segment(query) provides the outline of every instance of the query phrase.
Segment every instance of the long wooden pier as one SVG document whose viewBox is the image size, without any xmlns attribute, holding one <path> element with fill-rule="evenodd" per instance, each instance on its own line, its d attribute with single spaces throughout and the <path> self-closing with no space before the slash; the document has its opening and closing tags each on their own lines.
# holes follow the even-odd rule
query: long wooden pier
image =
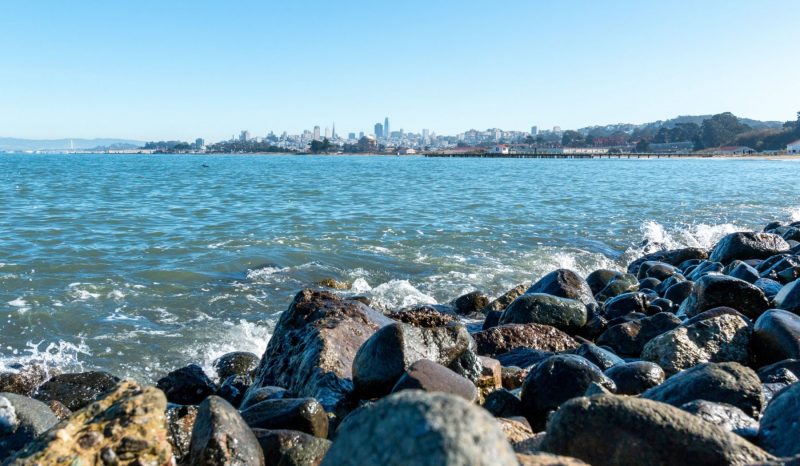
<svg viewBox="0 0 800 466">
<path fill-rule="evenodd" d="M 575 154 L 553 153 L 535 152 L 537 153 L 524 153 L 502 154 L 484 152 L 485 153 L 430 153 L 422 154 L 426 157 L 439 158 L 516 158 L 520 159 L 525 158 L 550 159 L 615 159 L 670 158 L 688 158 L 711 157 L 715 155 L 688 153 L 636 153 L 614 154 Z"/>
</svg>

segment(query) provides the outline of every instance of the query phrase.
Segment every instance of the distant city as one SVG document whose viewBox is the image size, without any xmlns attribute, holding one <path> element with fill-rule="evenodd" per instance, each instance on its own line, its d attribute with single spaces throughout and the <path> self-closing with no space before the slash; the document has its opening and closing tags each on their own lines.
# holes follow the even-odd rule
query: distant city
<svg viewBox="0 0 800 466">
<path fill-rule="evenodd" d="M 227 140 L 208 143 L 203 137 L 192 142 L 176 140 L 148 142 L 110 139 L 96 140 L 77 140 L 67 139 L 44 141 L 0 138 L 0 151 L 9 152 L 192 153 L 379 153 L 398 154 L 479 152 L 493 154 L 559 153 L 566 154 L 643 153 L 686 153 L 703 152 L 729 154 L 778 153 L 800 153 L 800 111 L 797 120 L 784 122 L 751 120 L 726 113 L 713 115 L 685 116 L 643 124 L 615 124 L 564 130 L 558 125 L 544 130 L 533 124 L 527 131 L 492 128 L 484 130 L 473 129 L 453 135 L 438 134 L 427 127 L 418 132 L 405 131 L 402 127 L 394 131 L 389 116 L 373 124 L 370 131 L 339 133 L 334 122 L 323 128 L 318 124 L 297 134 L 268 132 L 259 134 L 244 129 Z"/>
</svg>

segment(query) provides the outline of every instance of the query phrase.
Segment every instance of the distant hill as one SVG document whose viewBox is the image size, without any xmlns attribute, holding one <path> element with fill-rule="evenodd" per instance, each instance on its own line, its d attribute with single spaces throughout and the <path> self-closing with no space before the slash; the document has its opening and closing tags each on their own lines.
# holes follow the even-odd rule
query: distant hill
<svg viewBox="0 0 800 466">
<path fill-rule="evenodd" d="M 641 124 L 622 123 L 587 127 L 576 130 L 584 134 L 595 133 L 593 134 L 604 133 L 611 134 L 618 131 L 624 132 L 630 134 L 636 131 L 645 132 L 656 132 L 663 127 L 670 129 L 679 124 L 694 123 L 698 125 L 702 125 L 703 121 L 712 117 L 714 115 L 685 115 L 666 120 L 662 120 Z M 779 130 L 783 128 L 784 122 L 780 121 L 762 121 L 738 117 L 739 122 L 747 125 L 755 130 L 770 129 Z"/>
<path fill-rule="evenodd" d="M 145 143 L 141 141 L 122 139 L 101 138 L 95 139 L 62 139 L 40 140 L 0 137 L 0 151 L 20 151 L 65 150 L 73 149 L 80 150 L 86 150 L 100 148 L 131 148 L 142 147 Z"/>
</svg>

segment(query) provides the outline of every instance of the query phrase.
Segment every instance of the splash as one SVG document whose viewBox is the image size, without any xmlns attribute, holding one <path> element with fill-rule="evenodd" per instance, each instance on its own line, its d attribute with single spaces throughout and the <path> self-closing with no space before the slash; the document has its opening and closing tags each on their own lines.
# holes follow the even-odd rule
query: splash
<svg viewBox="0 0 800 466">
<path fill-rule="evenodd" d="M 209 376 L 216 377 L 216 372 L 213 367 L 213 362 L 222 355 L 236 351 L 252 352 L 260 357 L 265 351 L 272 334 L 272 324 L 260 324 L 241 319 L 237 322 L 226 322 L 222 323 L 223 333 L 214 339 L 220 343 L 206 344 L 199 346 L 190 346 L 183 351 L 187 356 L 189 360 L 195 360 Z"/>
<path fill-rule="evenodd" d="M 48 372 L 54 368 L 64 371 L 84 371 L 82 356 L 91 356 L 92 354 L 82 335 L 78 343 L 73 343 L 62 340 L 48 343 L 43 349 L 44 341 L 38 343 L 28 342 L 27 349 L 20 351 L 11 349 L 11 354 L 7 355 L 0 353 L 0 372 L 17 372 L 20 365 L 26 365 L 35 364 L 40 365 Z"/>
<path fill-rule="evenodd" d="M 436 304 L 436 300 L 432 297 L 422 292 L 411 284 L 408 280 L 392 280 L 369 290 L 365 290 L 364 294 L 371 299 L 371 306 L 384 310 L 391 310 L 421 304 Z"/>
</svg>

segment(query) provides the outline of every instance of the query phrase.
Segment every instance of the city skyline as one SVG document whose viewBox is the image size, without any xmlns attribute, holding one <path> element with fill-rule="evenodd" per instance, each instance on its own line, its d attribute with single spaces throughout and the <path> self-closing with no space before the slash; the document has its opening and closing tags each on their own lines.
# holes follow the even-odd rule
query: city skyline
<svg viewBox="0 0 800 466">
<path fill-rule="evenodd" d="M 470 128 L 584 127 L 592 124 L 643 123 L 671 115 L 732 113 L 762 120 L 792 120 L 800 91 L 794 82 L 800 67 L 794 58 L 795 20 L 800 12 L 800 2 L 777 0 L 766 6 L 746 1 L 635 3 L 626 1 L 553 3 L 503 0 L 490 6 L 478 1 L 407 2 L 402 5 L 349 0 L 330 8 L 315 1 L 281 2 L 234 1 L 223 5 L 205 0 L 186 4 L 148 0 L 134 4 L 46 1 L 30 3 L 17 2 L 2 6 L 0 47 L 4 50 L 0 87 L 5 90 L 0 115 L 0 136 L 27 138 L 110 137 L 148 140 L 169 138 L 223 140 L 236 128 L 281 128 L 296 134 L 307 128 L 307 121 L 335 122 L 341 133 L 366 131 L 384 115 L 392 115 L 392 127 L 433 128 L 452 134 Z M 376 115 L 371 123 L 363 115 Z"/>
</svg>

